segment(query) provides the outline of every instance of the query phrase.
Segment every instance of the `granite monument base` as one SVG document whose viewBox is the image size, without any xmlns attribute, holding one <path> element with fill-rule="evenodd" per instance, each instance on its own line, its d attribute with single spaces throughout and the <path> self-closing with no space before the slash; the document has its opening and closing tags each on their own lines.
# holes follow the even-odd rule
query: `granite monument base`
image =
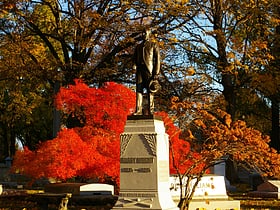
<svg viewBox="0 0 280 210">
<path fill-rule="evenodd" d="M 169 145 L 168 136 L 165 132 L 165 128 L 162 120 L 153 116 L 132 116 L 127 119 L 124 133 L 121 136 L 120 167 L 120 192 L 118 200 L 113 209 L 118 210 L 155 209 L 179 210 L 178 208 L 172 199 L 169 187 Z"/>
</svg>

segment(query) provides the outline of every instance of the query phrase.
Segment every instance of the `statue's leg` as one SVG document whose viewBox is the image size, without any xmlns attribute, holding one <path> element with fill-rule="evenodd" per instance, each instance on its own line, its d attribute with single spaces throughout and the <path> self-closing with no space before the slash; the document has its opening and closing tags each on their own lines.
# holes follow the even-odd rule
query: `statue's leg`
<svg viewBox="0 0 280 210">
<path fill-rule="evenodd" d="M 148 95 L 148 101 L 149 113 L 151 116 L 154 112 L 154 95 L 153 94 L 149 92 Z"/>
<path fill-rule="evenodd" d="M 136 95 L 136 110 L 134 114 L 135 115 L 141 115 L 143 114 L 142 111 L 143 94 L 139 92 L 137 92 Z"/>
</svg>

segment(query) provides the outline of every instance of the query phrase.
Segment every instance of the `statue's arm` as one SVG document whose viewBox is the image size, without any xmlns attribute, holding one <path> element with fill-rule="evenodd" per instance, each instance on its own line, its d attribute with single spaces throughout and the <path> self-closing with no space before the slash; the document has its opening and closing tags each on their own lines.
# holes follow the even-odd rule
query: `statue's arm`
<svg viewBox="0 0 280 210">
<path fill-rule="evenodd" d="M 138 48 L 138 46 L 136 46 L 134 52 L 133 57 L 132 55 L 132 59 L 133 67 L 132 65 L 133 70 L 136 70 L 137 66 L 136 64 L 137 62 L 137 58 L 138 54 L 137 56 Z"/>
<path fill-rule="evenodd" d="M 160 72 L 160 53 L 159 46 L 156 44 L 155 43 L 154 50 L 154 63 L 153 76 L 155 76 L 159 74 Z"/>
</svg>

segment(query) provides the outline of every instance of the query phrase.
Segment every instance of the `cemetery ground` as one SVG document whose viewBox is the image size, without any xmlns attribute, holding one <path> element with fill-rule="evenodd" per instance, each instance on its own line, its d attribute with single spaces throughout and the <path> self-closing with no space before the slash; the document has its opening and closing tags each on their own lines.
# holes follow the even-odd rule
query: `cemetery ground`
<svg viewBox="0 0 280 210">
<path fill-rule="evenodd" d="M 39 197 L 34 195 L 38 193 L 42 193 L 42 191 L 34 190 L 10 190 L 10 192 L 6 194 L 0 196 L 0 210 L 42 210 L 42 208 L 38 205 Z M 112 209 L 117 199 L 117 196 L 96 196 L 96 199 L 86 199 L 78 201 L 74 198 L 70 198 L 67 206 L 69 210 L 80 210 L 84 209 L 89 210 L 106 210 Z M 232 194 L 229 195 L 234 199 L 240 200 L 241 210 L 279 210 L 280 206 L 280 201 L 275 199 L 251 198 L 246 196 L 246 193 L 236 195 Z M 62 197 L 58 196 L 49 201 L 52 201 L 48 206 L 49 210 L 59 209 Z"/>
<path fill-rule="evenodd" d="M 105 196 L 107 195 L 99 196 L 97 195 L 93 197 L 86 197 L 82 199 L 76 198 L 78 197 L 73 196 L 69 199 L 67 204 L 67 208 L 63 208 L 62 204 L 67 198 L 67 194 L 58 194 L 51 196 L 47 196 L 41 197 L 43 190 L 10 190 L 0 196 L 0 210 L 42 210 L 47 209 L 52 210 L 56 209 L 64 210 L 68 209 L 69 210 L 76 210 L 80 209 L 93 210 L 108 210 L 112 208 L 117 200 L 117 196 Z M 47 207 L 46 205 L 42 205 L 42 201 L 48 202 Z"/>
<path fill-rule="evenodd" d="M 21 179 L 17 185 L 15 181 L 8 183 L 6 181 L 5 185 L 10 184 L 10 187 L 3 187 L 3 192 L 0 196 L 0 210 L 42 210 L 46 209 L 53 210 L 57 209 L 62 210 L 67 210 L 64 208 L 60 207 L 63 202 L 67 196 L 67 194 L 55 194 L 51 196 L 47 196 L 41 197 L 44 193 L 44 187 L 28 187 L 27 183 L 23 183 Z M 227 193 L 232 199 L 240 201 L 240 210 L 280 210 L 280 200 L 275 198 L 270 198 L 252 197 L 249 195 L 252 190 L 248 184 L 241 183 L 236 186 L 237 191 L 234 193 Z M 116 195 L 97 195 L 93 196 L 85 196 L 82 198 L 78 196 L 73 196 L 68 199 L 67 208 L 69 210 L 107 210 L 112 209 L 118 198 Z M 42 200 L 48 203 L 47 207 L 42 205 Z M 24 189 L 17 189 L 22 187 Z"/>
</svg>

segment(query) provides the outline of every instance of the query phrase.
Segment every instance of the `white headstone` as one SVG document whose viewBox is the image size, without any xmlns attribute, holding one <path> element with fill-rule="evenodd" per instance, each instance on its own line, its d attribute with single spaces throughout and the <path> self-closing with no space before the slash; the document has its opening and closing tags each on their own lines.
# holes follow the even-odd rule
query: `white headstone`
<svg viewBox="0 0 280 210">
<path fill-rule="evenodd" d="M 93 184 L 89 184 L 81 185 L 80 188 L 80 195 L 114 195 L 114 187 L 113 185 L 105 184 L 95 183 L 91 183 Z"/>
<path fill-rule="evenodd" d="M 226 158 L 223 159 L 220 159 L 222 160 L 218 162 L 218 163 L 214 165 L 213 170 L 213 174 L 218 175 L 224 176 L 225 183 L 226 185 L 226 189 L 229 191 L 236 191 L 236 187 L 231 185 L 229 181 L 226 177 Z"/>
<path fill-rule="evenodd" d="M 50 184 L 45 186 L 45 192 L 50 193 L 71 193 L 74 195 L 114 195 L 114 185 L 95 183 L 90 184 L 82 183 L 56 183 L 54 184 Z"/>
<path fill-rule="evenodd" d="M 226 190 L 224 176 L 212 175 L 204 175 L 198 183 L 195 189 L 194 196 L 193 194 L 193 199 L 209 198 L 214 199 L 228 199 L 227 193 Z M 191 181 L 191 186 L 194 186 L 196 179 L 195 179 Z"/>
<path fill-rule="evenodd" d="M 229 200 L 226 190 L 224 177 L 216 175 L 204 175 L 198 183 L 196 188 L 194 189 L 194 193 L 191 201 L 188 208 L 189 210 L 204 209 L 208 210 L 225 209 L 233 209 L 240 210 L 240 201 Z M 180 187 L 178 177 L 170 177 L 170 188 L 172 196 L 175 202 L 179 203 L 180 195 Z M 188 191 L 192 190 L 194 185 L 197 180 L 193 179 L 190 184 Z M 182 182 L 187 184 L 187 178 Z M 185 190 L 185 188 L 182 189 Z"/>
<path fill-rule="evenodd" d="M 225 181 L 223 176 L 213 175 L 204 175 L 198 183 L 195 189 L 192 200 L 193 199 L 228 199 L 228 198 L 225 185 Z M 180 197 L 180 186 L 178 177 L 174 176 L 175 177 L 170 177 L 170 188 L 173 199 L 178 201 Z M 197 179 L 193 179 L 190 184 L 188 191 L 192 191 L 193 187 L 194 186 Z M 183 183 L 187 183 L 187 179 L 183 179 Z M 185 190 L 185 184 L 183 184 L 183 190 Z"/>
</svg>

